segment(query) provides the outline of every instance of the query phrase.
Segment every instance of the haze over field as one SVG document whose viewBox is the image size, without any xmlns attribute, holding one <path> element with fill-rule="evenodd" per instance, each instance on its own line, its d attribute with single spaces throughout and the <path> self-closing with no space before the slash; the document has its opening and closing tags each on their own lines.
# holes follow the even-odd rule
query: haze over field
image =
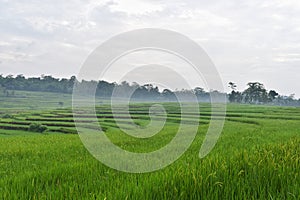
<svg viewBox="0 0 300 200">
<path fill-rule="evenodd" d="M 27 76 L 39 76 L 43 74 L 50 74 L 56 77 L 69 77 L 78 73 L 81 65 L 94 48 L 115 34 L 133 29 L 146 27 L 171 29 L 186 35 L 197 42 L 205 49 L 216 65 L 223 79 L 225 87 L 229 81 L 236 82 L 240 90 L 245 89 L 247 83 L 251 81 L 258 81 L 264 83 L 268 89 L 276 89 L 279 93 L 288 95 L 296 92 L 296 97 L 300 98 L 300 87 L 297 83 L 300 71 L 299 65 L 300 61 L 300 4 L 298 0 L 232 1 L 222 1 L 218 0 L 208 1 L 164 1 L 132 0 L 122 1 L 118 0 L 86 1 L 77 0 L 71 1 L 31 1 L 16 1 L 0 0 L 0 72 L 5 75 L 12 74 L 23 74 Z M 108 81 L 114 81 L 115 75 L 107 77 Z M 174 88 L 181 88 L 174 81 Z M 159 76 L 166 78 L 163 72 Z M 143 63 L 136 60 L 137 65 Z M 140 80 L 128 80 L 132 81 L 139 81 L 143 84 Z"/>
</svg>

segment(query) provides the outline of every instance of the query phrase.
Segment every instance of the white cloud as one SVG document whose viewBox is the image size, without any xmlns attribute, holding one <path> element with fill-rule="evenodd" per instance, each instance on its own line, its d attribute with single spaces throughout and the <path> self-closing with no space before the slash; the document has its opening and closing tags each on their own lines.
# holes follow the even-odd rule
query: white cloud
<svg viewBox="0 0 300 200">
<path fill-rule="evenodd" d="M 279 54 L 274 57 L 274 61 L 277 62 L 285 62 L 283 63 L 290 62 L 298 62 L 299 65 L 300 63 L 300 53 L 290 53 L 286 54 Z"/>
<path fill-rule="evenodd" d="M 0 3 L 0 73 L 11 73 L 16 74 L 21 73 L 29 75 L 52 74 L 60 76 L 69 76 L 75 74 L 90 52 L 102 42 L 119 33 L 137 28 L 143 28 L 152 27 L 169 29 L 180 32 L 200 43 L 216 64 L 225 82 L 234 81 L 242 88 L 247 82 L 254 79 L 267 83 L 269 87 L 277 88 L 284 93 L 290 93 L 292 89 L 300 96 L 300 87 L 289 80 L 296 80 L 300 71 L 299 65 L 300 39 L 299 35 L 300 29 L 300 0 L 283 0 L 224 1 L 220 0 L 204 1 L 189 0 L 185 1 L 141 0 L 77 0 L 67 1 L 51 0 L 37 1 L 33 0 L 25 1 L 2 1 Z M 278 84 L 279 76 L 288 81 L 279 81 L 283 84 Z"/>
<path fill-rule="evenodd" d="M 164 10 L 164 6 L 161 2 L 157 1 L 137 0 L 125 0 L 127 1 L 121 0 L 117 0 L 119 1 L 114 1 L 114 3 L 109 6 L 110 10 L 113 12 L 123 12 L 129 15 L 146 15 L 150 14 L 154 12 L 160 12 Z"/>
</svg>

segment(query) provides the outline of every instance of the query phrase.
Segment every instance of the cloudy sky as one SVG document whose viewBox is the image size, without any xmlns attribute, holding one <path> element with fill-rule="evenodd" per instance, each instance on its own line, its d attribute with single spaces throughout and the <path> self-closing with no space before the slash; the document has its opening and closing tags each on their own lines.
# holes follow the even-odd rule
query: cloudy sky
<svg viewBox="0 0 300 200">
<path fill-rule="evenodd" d="M 229 81 L 237 82 L 239 90 L 244 90 L 248 81 L 258 81 L 264 83 L 267 89 L 275 89 L 282 94 L 288 95 L 294 93 L 300 98 L 300 86 L 299 82 L 300 74 L 300 0 L 253 0 L 249 1 L 239 0 L 188 0 L 184 1 L 172 0 L 99 0 L 72 0 L 68 1 L 54 0 L 30 0 L 26 1 L 6 0 L 0 0 L 0 74 L 23 74 L 27 76 L 39 76 L 43 74 L 50 74 L 56 77 L 69 77 L 78 73 L 81 66 L 89 54 L 104 41 L 119 33 L 139 28 L 161 28 L 173 30 L 181 33 L 196 41 L 208 54 L 215 64 L 222 77 L 225 87 Z"/>
</svg>

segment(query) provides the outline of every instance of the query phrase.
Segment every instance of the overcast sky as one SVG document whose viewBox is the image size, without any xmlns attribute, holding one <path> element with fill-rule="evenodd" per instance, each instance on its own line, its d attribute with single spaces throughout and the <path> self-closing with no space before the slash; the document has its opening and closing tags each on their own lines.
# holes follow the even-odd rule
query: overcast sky
<svg viewBox="0 0 300 200">
<path fill-rule="evenodd" d="M 116 34 L 138 28 L 163 28 L 173 30 L 181 33 L 196 41 L 208 54 L 215 64 L 221 75 L 225 86 L 230 81 L 236 82 L 239 90 L 244 90 L 247 82 L 256 81 L 264 83 L 267 89 L 276 89 L 279 93 L 288 95 L 294 93 L 300 98 L 300 0 L 253 0 L 249 1 L 239 0 L 188 0 L 184 1 L 170 0 L 115 0 L 111 1 L 77 0 L 64 1 L 58 0 L 30 0 L 26 1 L 0 0 L 0 74 L 23 74 L 27 76 L 39 76 L 43 74 L 50 74 L 56 77 L 69 77 L 78 73 L 81 65 L 92 51 L 103 42 Z"/>
</svg>

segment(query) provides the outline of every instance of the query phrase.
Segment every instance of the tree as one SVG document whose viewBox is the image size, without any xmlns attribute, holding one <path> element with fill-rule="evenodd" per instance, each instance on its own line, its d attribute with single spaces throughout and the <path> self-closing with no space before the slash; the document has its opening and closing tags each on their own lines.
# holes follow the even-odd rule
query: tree
<svg viewBox="0 0 300 200">
<path fill-rule="evenodd" d="M 270 90 L 268 94 L 268 96 L 272 102 L 279 94 L 274 90 Z"/>
<path fill-rule="evenodd" d="M 246 85 L 248 85 L 248 87 L 243 93 L 244 98 L 246 103 L 260 103 L 267 102 L 268 100 L 268 95 L 266 89 L 265 89 L 263 84 L 258 82 L 250 82 Z"/>
<path fill-rule="evenodd" d="M 231 82 L 227 83 L 230 85 L 227 87 L 230 87 L 232 91 L 231 92 L 228 97 L 228 98 L 230 102 L 234 102 L 238 103 L 242 102 L 243 97 L 241 92 L 237 91 L 236 92 L 237 85 L 235 83 Z"/>
<path fill-rule="evenodd" d="M 200 87 L 196 87 L 194 90 L 194 94 L 198 97 L 199 96 L 203 96 L 201 95 L 205 94 L 205 90 L 204 89 Z"/>
<path fill-rule="evenodd" d="M 227 83 L 230 85 L 227 87 L 230 87 L 232 91 L 235 91 L 237 87 L 237 85 L 235 83 L 231 82 Z"/>
<path fill-rule="evenodd" d="M 162 93 L 163 98 L 167 100 L 175 101 L 176 99 L 176 95 L 172 91 L 168 89 L 164 89 Z"/>
</svg>

